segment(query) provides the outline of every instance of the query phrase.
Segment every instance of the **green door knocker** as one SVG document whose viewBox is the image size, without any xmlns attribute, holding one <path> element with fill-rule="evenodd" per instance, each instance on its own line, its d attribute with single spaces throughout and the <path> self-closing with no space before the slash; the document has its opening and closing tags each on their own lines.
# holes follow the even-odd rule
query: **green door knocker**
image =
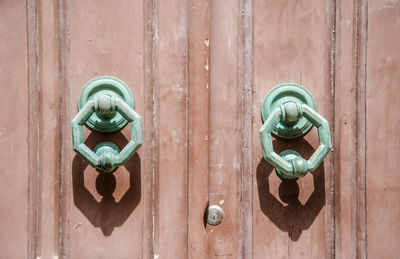
<svg viewBox="0 0 400 259">
<path fill-rule="evenodd" d="M 109 76 L 101 76 L 93 79 L 85 84 L 79 96 L 78 105 L 79 112 L 71 122 L 73 150 L 88 162 L 93 167 L 102 171 L 111 172 L 128 161 L 142 144 L 141 121 L 140 117 L 134 110 L 134 102 L 132 94 L 127 85 L 119 79 Z M 130 124 L 130 140 L 126 146 L 120 151 L 116 145 L 110 142 L 103 142 L 97 145 L 93 151 L 87 146 L 84 143 L 83 126 L 84 124 L 96 131 L 105 132 L 113 132 L 121 129 L 129 122 Z"/>
<path fill-rule="evenodd" d="M 308 171 L 314 171 L 321 163 L 332 147 L 328 121 L 316 112 L 316 104 L 314 99 L 310 92 L 301 85 L 290 83 L 286 83 L 274 87 L 265 97 L 262 106 L 261 112 L 264 123 L 259 132 L 260 136 L 263 155 L 266 161 L 273 165 L 280 176 L 287 179 L 293 179 L 302 177 L 306 175 Z M 318 128 L 319 146 L 311 157 L 307 160 L 303 159 L 300 154 L 293 150 L 286 150 L 278 154 L 274 152 L 271 133 L 278 137 L 289 139 L 300 137 L 304 135 L 310 130 L 313 125 Z"/>
</svg>

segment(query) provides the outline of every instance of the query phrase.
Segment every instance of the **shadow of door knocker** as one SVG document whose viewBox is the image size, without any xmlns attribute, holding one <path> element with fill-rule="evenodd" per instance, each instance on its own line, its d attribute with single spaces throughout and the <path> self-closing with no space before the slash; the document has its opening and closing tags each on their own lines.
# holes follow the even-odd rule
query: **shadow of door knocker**
<svg viewBox="0 0 400 259">
<path fill-rule="evenodd" d="M 116 179 L 113 173 L 103 172 L 99 171 L 96 180 L 96 190 L 103 197 L 99 203 L 84 185 L 84 171 L 89 164 L 76 155 L 73 162 L 72 178 L 74 205 L 81 211 L 94 227 L 99 227 L 105 236 L 110 236 L 115 227 L 121 227 L 131 214 L 140 202 L 141 196 L 141 180 L 140 159 L 136 153 L 126 164 L 125 166 L 129 174 L 129 188 L 117 203 L 113 195 L 116 187 Z"/>
<path fill-rule="evenodd" d="M 325 204 L 325 182 L 323 166 L 319 167 L 315 172 L 312 172 L 314 185 L 314 190 L 304 205 L 300 203 L 299 196 L 300 190 L 296 179 L 287 179 L 281 178 L 282 182 L 280 183 L 278 191 L 280 202 L 270 191 L 269 175 L 275 170 L 272 166 L 263 159 L 262 159 L 257 168 L 257 184 L 261 211 L 283 232 L 287 232 L 290 238 L 294 241 L 299 240 L 302 232 L 310 227 Z M 281 201 L 287 204 L 287 205 L 282 204 Z"/>
</svg>

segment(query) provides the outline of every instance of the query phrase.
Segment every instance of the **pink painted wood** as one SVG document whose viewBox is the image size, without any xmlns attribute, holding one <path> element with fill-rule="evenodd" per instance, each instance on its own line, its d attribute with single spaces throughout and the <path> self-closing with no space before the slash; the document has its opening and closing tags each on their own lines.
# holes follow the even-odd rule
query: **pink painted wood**
<svg viewBox="0 0 400 259">
<path fill-rule="evenodd" d="M 400 118 L 398 114 L 400 43 L 400 5 L 396 1 L 382 0 L 273 1 L 261 0 L 215 1 L 180 0 L 88 1 L 13 1 L 5 0 L 0 2 L 0 93 L 3 98 L 0 107 L 4 111 L 0 119 L 0 187 L 3 194 L 0 209 L 0 258 L 292 258 L 395 258 L 400 238 L 399 179 L 399 138 Z M 258 134 L 261 125 L 260 110 L 264 95 L 275 85 L 284 82 L 300 83 L 315 95 L 319 113 L 329 120 L 334 149 L 316 171 L 297 181 L 282 182 L 268 163 L 263 160 Z M 70 121 L 77 112 L 76 102 L 83 84 L 99 74 L 116 76 L 128 84 L 135 98 L 135 109 L 143 119 L 143 145 L 131 160 L 112 175 L 101 176 L 72 151 Z M 307 158 L 318 145 L 317 131 L 313 129 L 303 138 L 289 141 L 274 139 L 275 150 L 295 149 Z M 85 129 L 86 144 L 93 148 L 98 142 L 109 140 L 122 147 L 129 137 L 128 127 L 119 132 L 107 135 Z M 209 226 L 203 221 L 207 205 L 220 205 L 225 211 L 225 220 L 219 226 Z M 107 191 L 115 180 L 115 192 Z"/>
</svg>

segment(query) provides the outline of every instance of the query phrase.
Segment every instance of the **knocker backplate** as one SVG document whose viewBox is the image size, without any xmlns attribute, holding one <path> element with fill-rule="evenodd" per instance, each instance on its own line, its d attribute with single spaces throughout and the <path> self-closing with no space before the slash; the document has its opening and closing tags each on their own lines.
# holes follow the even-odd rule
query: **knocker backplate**
<svg viewBox="0 0 400 259">
<path fill-rule="evenodd" d="M 99 96 L 104 94 L 120 98 L 126 102 L 130 107 L 134 108 L 134 101 L 133 96 L 128 86 L 122 81 L 114 77 L 110 76 L 101 76 L 93 79 L 87 82 L 84 86 L 80 94 L 78 102 L 78 109 L 80 110 L 88 101 L 92 99 L 96 96 Z M 122 128 L 127 124 L 127 120 L 121 115 L 117 112 L 113 117 L 105 117 L 95 113 L 93 113 L 86 123 L 87 126 L 96 131 L 103 132 L 113 132 L 118 130 Z"/>
<path fill-rule="evenodd" d="M 307 89 L 300 85 L 292 83 L 286 83 L 275 86 L 272 90 L 270 90 L 264 98 L 262 105 L 261 113 L 263 121 L 264 122 L 273 111 L 278 108 L 283 104 L 290 101 L 297 103 L 306 104 L 315 110 L 317 109 L 317 107 L 313 96 Z M 311 124 L 306 118 L 302 117 L 293 123 L 280 121 L 272 132 L 276 136 L 286 139 L 291 139 L 300 137 L 306 134 L 312 127 L 312 122 Z"/>
</svg>

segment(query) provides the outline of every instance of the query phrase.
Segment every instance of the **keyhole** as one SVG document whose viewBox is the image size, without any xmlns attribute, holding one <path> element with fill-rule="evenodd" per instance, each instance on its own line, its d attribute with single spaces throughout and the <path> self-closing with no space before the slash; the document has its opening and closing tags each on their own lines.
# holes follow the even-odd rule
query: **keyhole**
<svg viewBox="0 0 400 259">
<path fill-rule="evenodd" d="M 207 218 L 207 223 L 210 225 L 214 226 L 218 225 L 223 221 L 224 215 L 223 209 L 220 206 L 216 205 L 212 205 L 208 207 L 206 211 L 209 216 Z"/>
</svg>

